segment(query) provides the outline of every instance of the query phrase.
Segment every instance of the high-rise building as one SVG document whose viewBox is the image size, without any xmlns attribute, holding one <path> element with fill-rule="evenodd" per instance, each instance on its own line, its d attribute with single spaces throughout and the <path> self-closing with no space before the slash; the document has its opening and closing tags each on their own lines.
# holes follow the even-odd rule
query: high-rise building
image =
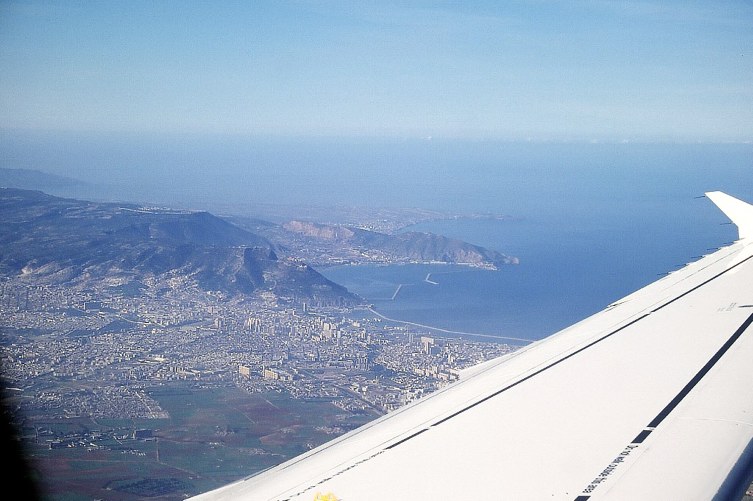
<svg viewBox="0 0 753 501">
<path fill-rule="evenodd" d="M 424 353 L 429 354 L 430 354 L 432 349 L 434 345 L 434 338 L 423 336 L 421 338 L 422 349 Z"/>
</svg>

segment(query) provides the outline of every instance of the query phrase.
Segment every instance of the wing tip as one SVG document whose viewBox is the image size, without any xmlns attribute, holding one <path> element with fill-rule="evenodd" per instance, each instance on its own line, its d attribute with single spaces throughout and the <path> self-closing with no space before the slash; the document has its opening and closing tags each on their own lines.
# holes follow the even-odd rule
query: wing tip
<svg viewBox="0 0 753 501">
<path fill-rule="evenodd" d="M 729 195 L 721 191 L 711 191 L 705 193 L 705 196 L 711 200 L 738 228 L 739 236 L 740 240 L 753 237 L 753 206 L 743 201 Z"/>
</svg>

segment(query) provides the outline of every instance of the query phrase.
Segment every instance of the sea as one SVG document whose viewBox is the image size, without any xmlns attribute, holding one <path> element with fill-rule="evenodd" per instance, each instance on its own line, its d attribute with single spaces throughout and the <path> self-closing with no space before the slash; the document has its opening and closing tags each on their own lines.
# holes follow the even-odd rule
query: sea
<svg viewBox="0 0 753 501">
<path fill-rule="evenodd" d="M 275 138 L 93 135 L 2 131 L 0 167 L 36 169 L 85 181 L 58 194 L 101 200 L 117 200 L 211 210 L 264 218 L 265 208 L 327 207 L 416 208 L 435 210 L 451 217 L 404 226 L 400 231 L 433 232 L 480 245 L 517 258 L 520 262 L 493 271 L 454 265 L 365 265 L 322 268 L 318 271 L 366 299 L 378 315 L 414 325 L 417 330 L 440 336 L 468 336 L 521 344 L 541 339 L 603 308 L 614 301 L 736 238 L 736 229 L 703 194 L 717 189 L 753 203 L 753 144 L 727 144 L 599 142 L 511 142 L 497 141 L 336 138 Z"/>
</svg>

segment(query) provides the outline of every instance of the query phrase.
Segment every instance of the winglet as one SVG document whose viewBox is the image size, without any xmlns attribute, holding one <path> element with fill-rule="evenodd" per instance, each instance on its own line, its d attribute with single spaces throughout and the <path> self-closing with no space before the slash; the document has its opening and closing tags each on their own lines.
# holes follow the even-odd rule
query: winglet
<svg viewBox="0 0 753 501">
<path fill-rule="evenodd" d="M 706 196 L 712 200 L 722 212 L 724 212 L 738 228 L 740 240 L 748 238 L 753 238 L 753 205 L 749 204 L 724 193 L 719 191 L 707 192 Z"/>
</svg>

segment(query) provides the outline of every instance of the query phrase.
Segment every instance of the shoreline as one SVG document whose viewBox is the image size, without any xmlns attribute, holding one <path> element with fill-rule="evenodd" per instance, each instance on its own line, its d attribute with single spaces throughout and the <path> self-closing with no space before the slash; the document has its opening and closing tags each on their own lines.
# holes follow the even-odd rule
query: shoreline
<svg viewBox="0 0 753 501">
<path fill-rule="evenodd" d="M 471 270 L 486 271 L 501 271 L 499 266 L 492 263 L 469 263 L 438 261 L 360 261 L 356 262 L 328 263 L 312 263 L 311 266 L 318 270 L 323 270 L 344 267 L 379 267 L 402 266 L 418 265 L 419 266 L 454 266 L 466 268 Z M 519 260 L 514 258 L 515 262 L 503 263 L 502 266 L 514 265 L 519 264 Z"/>
<path fill-rule="evenodd" d="M 369 306 L 365 308 L 365 309 L 383 320 L 395 323 L 409 325 L 447 334 L 453 334 L 463 336 L 467 336 L 476 337 L 501 341 L 514 341 L 521 344 L 518 346 L 524 346 L 535 342 L 535 340 L 504 336 L 498 336 L 494 335 L 468 332 L 451 330 L 419 323 L 391 318 L 384 315 L 377 311 L 373 307 Z"/>
</svg>

